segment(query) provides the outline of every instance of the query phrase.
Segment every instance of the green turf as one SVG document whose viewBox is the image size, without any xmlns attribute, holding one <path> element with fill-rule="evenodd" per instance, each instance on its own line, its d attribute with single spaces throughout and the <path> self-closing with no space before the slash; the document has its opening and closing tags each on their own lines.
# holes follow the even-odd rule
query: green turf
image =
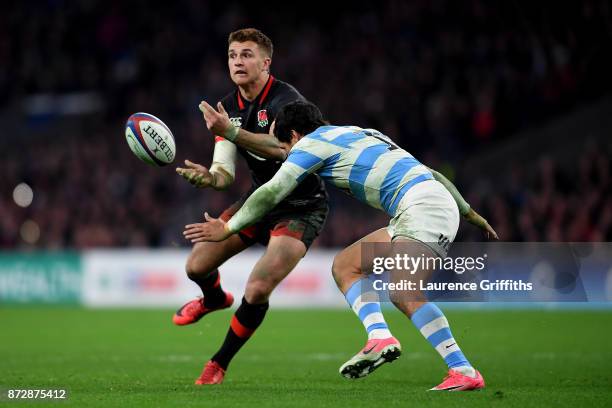
<svg viewBox="0 0 612 408">
<path fill-rule="evenodd" d="M 69 388 L 69 401 L 51 405 L 70 406 L 278 407 L 481 407 L 603 407 L 612 405 L 612 348 L 609 341 L 612 331 L 612 312 L 452 311 L 447 313 L 455 335 L 467 356 L 484 373 L 488 386 L 484 391 L 469 393 L 433 393 L 424 391 L 438 383 L 446 372 L 438 356 L 405 318 L 395 313 L 387 313 L 390 326 L 402 343 L 404 354 L 396 362 L 384 366 L 364 380 L 347 380 L 338 375 L 337 368 L 363 345 L 364 337 L 359 323 L 349 311 L 306 310 L 294 311 L 272 309 L 262 327 L 233 362 L 223 385 L 202 387 L 192 385 L 204 363 L 224 338 L 230 311 L 211 314 L 194 326 L 176 327 L 170 324 L 171 311 L 113 310 L 94 311 L 64 308 L 0 308 L 0 388 Z M 7 407 L 23 404 L 6 403 Z M 32 406 L 50 405 L 38 402 Z"/>
</svg>

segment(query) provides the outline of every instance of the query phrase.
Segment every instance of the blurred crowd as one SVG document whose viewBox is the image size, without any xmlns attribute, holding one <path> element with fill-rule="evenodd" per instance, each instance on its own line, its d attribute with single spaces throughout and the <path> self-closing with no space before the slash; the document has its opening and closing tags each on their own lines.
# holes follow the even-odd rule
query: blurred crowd
<svg viewBox="0 0 612 408">
<path fill-rule="evenodd" d="M 427 164 L 440 163 L 453 174 L 477 152 L 509 141 L 514 134 L 562 116 L 601 97 L 611 90 L 612 10 L 607 1 L 582 1 L 559 4 L 438 0 L 334 3 L 315 14 L 284 3 L 266 5 L 188 0 L 161 3 L 80 0 L 0 3 L 0 126 L 13 131 L 0 137 L 3 154 L 0 163 L 0 248 L 30 247 L 55 249 L 119 246 L 183 246 L 182 225 L 200 218 L 204 210 L 217 214 L 249 188 L 248 169 L 241 163 L 236 184 L 226 192 L 196 190 L 177 176 L 171 167 L 155 169 L 140 162 L 131 154 L 123 137 L 124 120 L 133 112 L 146 111 L 162 118 L 175 133 L 178 162 L 188 158 L 208 166 L 214 144 L 196 107 L 201 99 L 214 102 L 233 89 L 226 68 L 227 34 L 235 29 L 253 25 L 270 35 L 275 44 L 272 73 L 295 86 L 309 99 L 318 104 L 331 123 L 379 128 Z M 502 179 L 487 191 L 459 178 L 457 182 L 475 208 L 481 209 L 505 240 L 611 240 L 612 200 L 610 181 L 610 150 L 586 146 L 573 162 L 562 161 L 543 152 L 535 163 L 507 162 Z M 331 195 L 332 212 L 317 246 L 342 246 L 387 223 L 387 217 L 335 192 Z M 23 182 L 33 190 L 32 204 L 22 207 L 15 204 L 15 187 Z M 54 97 L 76 94 L 87 96 L 59 113 Z M 459 239 L 478 239 L 477 231 L 463 228 Z M 493 176 L 484 170 L 482 179 Z"/>
<path fill-rule="evenodd" d="M 612 241 L 612 145 L 588 143 L 582 150 L 575 152 L 569 161 L 542 155 L 531 167 L 519 160 L 512 161 L 507 171 L 500 177 L 496 183 L 481 190 L 468 189 L 467 199 L 473 207 L 482 212 L 505 241 L 550 241 L 557 242 Z M 458 238 L 473 240 L 479 239 L 479 233 L 474 227 L 464 227 Z"/>
</svg>

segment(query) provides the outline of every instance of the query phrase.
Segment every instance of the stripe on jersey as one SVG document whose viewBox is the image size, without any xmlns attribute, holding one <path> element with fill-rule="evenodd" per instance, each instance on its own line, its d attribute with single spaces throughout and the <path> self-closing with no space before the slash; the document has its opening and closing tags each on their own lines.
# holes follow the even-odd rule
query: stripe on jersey
<svg viewBox="0 0 612 408">
<path fill-rule="evenodd" d="M 398 205 L 403 197 L 407 191 L 415 185 L 424 181 L 430 180 L 434 179 L 433 175 L 429 173 L 423 174 L 411 180 L 402 187 L 393 201 L 389 210 L 389 214 L 395 214 Z"/>
<path fill-rule="evenodd" d="M 337 163 L 341 156 L 340 152 L 329 157 L 324 160 L 322 170 L 318 173 L 320 177 L 331 180 L 333 178 L 332 173 L 335 169 Z"/>
<path fill-rule="evenodd" d="M 308 137 L 316 140 L 321 141 L 338 146 L 345 148 L 350 148 L 351 144 L 365 137 L 363 134 L 342 127 L 338 127 L 327 131 L 311 133 Z M 320 130 L 324 128 L 319 128 Z"/>
<path fill-rule="evenodd" d="M 391 215 L 395 214 L 391 209 L 393 198 L 397 191 L 397 189 L 405 175 L 414 167 L 421 164 L 413 157 L 404 157 L 396 162 L 389 170 L 380 187 L 380 205 Z"/>
<path fill-rule="evenodd" d="M 287 159 L 287 162 L 293 163 L 307 170 L 315 166 L 323 161 L 323 159 L 309 152 L 302 150 L 292 150 Z"/>
<path fill-rule="evenodd" d="M 267 83 L 261 96 L 259 101 L 259 105 L 262 105 L 267 96 L 270 89 L 275 79 L 272 75 L 269 75 L 268 83 Z"/>
<path fill-rule="evenodd" d="M 362 202 L 367 202 L 366 200 L 364 184 L 369 173 L 372 169 L 375 162 L 380 156 L 389 151 L 387 145 L 383 143 L 371 146 L 363 150 L 354 163 L 349 175 L 349 187 L 354 196 Z"/>
<path fill-rule="evenodd" d="M 308 136 L 301 139 L 293 148 L 291 152 L 300 150 L 305 151 L 315 156 L 318 156 L 322 162 L 320 167 L 318 167 L 318 172 L 319 176 L 328 181 L 334 183 L 338 177 L 343 177 L 348 180 L 348 173 L 345 168 L 345 166 L 335 167 L 342 156 L 341 153 L 347 150 L 346 149 L 335 145 L 330 144 L 322 140 L 313 139 L 310 134 Z M 339 175 L 340 170 L 343 174 Z M 291 156 L 290 152 L 289 159 Z"/>
<path fill-rule="evenodd" d="M 374 164 L 373 170 L 369 174 L 365 182 L 366 186 L 366 197 L 367 203 L 375 208 L 385 211 L 387 210 L 381 205 L 381 187 L 386 176 L 397 161 L 405 157 L 407 153 L 400 149 L 396 149 L 388 152 L 380 156 L 378 160 Z"/>
<path fill-rule="evenodd" d="M 281 167 L 283 169 L 284 175 L 289 179 L 282 181 L 288 185 L 298 184 L 309 174 L 308 170 L 304 169 L 300 165 L 290 162 L 285 161 Z M 276 173 L 279 174 L 280 170 Z"/>
</svg>

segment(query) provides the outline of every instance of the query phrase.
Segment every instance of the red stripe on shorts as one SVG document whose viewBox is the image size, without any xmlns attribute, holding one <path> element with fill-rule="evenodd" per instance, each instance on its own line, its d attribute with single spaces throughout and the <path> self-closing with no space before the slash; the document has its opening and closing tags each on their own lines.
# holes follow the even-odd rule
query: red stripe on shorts
<svg viewBox="0 0 612 408">
<path fill-rule="evenodd" d="M 295 238 L 301 240 L 304 234 L 305 226 L 302 222 L 296 221 L 290 220 L 292 221 L 283 221 L 276 224 L 274 228 L 270 232 L 270 236 L 287 236 Z"/>
</svg>

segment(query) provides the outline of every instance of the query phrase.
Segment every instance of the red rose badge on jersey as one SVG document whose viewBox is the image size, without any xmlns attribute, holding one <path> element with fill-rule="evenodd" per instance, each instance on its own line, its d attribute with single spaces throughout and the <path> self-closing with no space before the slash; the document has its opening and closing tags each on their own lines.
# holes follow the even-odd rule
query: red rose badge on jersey
<svg viewBox="0 0 612 408">
<path fill-rule="evenodd" d="M 260 127 L 264 127 L 268 125 L 269 122 L 268 121 L 267 111 L 265 109 L 263 110 L 258 111 L 257 116 L 258 120 L 258 124 Z"/>
</svg>

